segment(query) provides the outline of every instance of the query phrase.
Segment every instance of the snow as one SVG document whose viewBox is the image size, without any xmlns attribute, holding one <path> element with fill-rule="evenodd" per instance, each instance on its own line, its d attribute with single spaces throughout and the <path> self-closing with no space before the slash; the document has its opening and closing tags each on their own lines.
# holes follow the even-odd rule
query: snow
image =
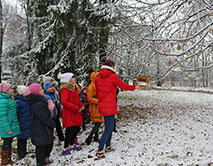
<svg viewBox="0 0 213 166">
<path fill-rule="evenodd" d="M 116 150 L 105 154 L 106 158 L 99 160 L 94 160 L 95 153 L 98 147 L 97 143 L 93 142 L 89 146 L 83 145 L 82 150 L 72 152 L 72 155 L 65 157 L 61 155 L 61 151 L 62 145 L 59 145 L 56 138 L 51 156 L 54 161 L 53 166 L 63 165 L 84 166 L 92 165 L 93 166 L 107 166 L 111 165 L 116 166 L 129 165 L 133 166 L 148 165 L 173 165 L 197 165 L 206 166 L 213 161 L 213 127 L 212 116 L 213 118 L 212 105 L 213 97 L 210 93 L 192 92 L 187 92 L 171 90 L 162 90 L 156 89 L 154 90 L 137 90 L 133 92 L 120 92 L 118 102 L 120 109 L 118 114 L 117 127 L 118 133 L 113 133 L 112 142 L 112 147 Z M 15 164 L 20 165 L 28 163 L 28 165 L 36 165 L 34 153 L 30 153 L 24 158 Z M 87 130 L 78 135 L 78 142 L 84 142 L 90 131 L 93 124 L 89 124 Z M 88 154 L 93 157 L 89 159 Z"/>
</svg>

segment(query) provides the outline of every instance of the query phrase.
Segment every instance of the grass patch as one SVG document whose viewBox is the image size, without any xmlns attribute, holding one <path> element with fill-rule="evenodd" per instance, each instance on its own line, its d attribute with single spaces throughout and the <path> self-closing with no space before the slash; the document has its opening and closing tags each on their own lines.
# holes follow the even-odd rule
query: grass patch
<svg viewBox="0 0 213 166">
<path fill-rule="evenodd" d="M 172 156 L 168 156 L 168 158 L 175 159 L 177 160 L 179 157 L 178 155 L 170 155 Z"/>
</svg>

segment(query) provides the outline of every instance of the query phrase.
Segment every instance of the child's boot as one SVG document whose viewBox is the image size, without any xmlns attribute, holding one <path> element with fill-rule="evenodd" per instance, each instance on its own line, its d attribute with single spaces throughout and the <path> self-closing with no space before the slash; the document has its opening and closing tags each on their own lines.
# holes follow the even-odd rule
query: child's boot
<svg viewBox="0 0 213 166">
<path fill-rule="evenodd" d="M 98 159 L 105 158 L 104 151 L 103 149 L 102 151 L 98 151 L 97 150 L 96 155 Z"/>
<path fill-rule="evenodd" d="M 1 151 L 1 166 L 6 166 L 8 163 L 8 150 L 6 151 Z"/>
<path fill-rule="evenodd" d="M 71 150 L 78 151 L 82 149 L 82 148 L 78 146 L 78 147 L 74 144 L 75 145 L 70 145 L 69 148 Z"/>
<path fill-rule="evenodd" d="M 77 138 L 77 136 L 74 140 L 74 144 L 77 145 L 79 145 Z"/>
<path fill-rule="evenodd" d="M 105 147 L 104 151 L 105 149 L 105 152 L 109 152 L 114 151 L 114 150 L 111 145 L 106 147 Z"/>
<path fill-rule="evenodd" d="M 99 136 L 97 135 L 95 135 L 94 138 L 94 142 L 100 142 Z"/>
<path fill-rule="evenodd" d="M 53 163 L 53 161 L 54 160 L 50 159 L 50 157 L 46 157 L 45 160 L 46 165 Z"/>
<path fill-rule="evenodd" d="M 71 155 L 70 149 L 68 148 L 62 148 L 62 154 L 63 156 L 70 155 Z"/>
<path fill-rule="evenodd" d="M 13 165 L 14 163 L 11 158 L 12 154 L 12 148 L 9 148 L 8 151 L 8 164 L 9 164 Z"/>
<path fill-rule="evenodd" d="M 90 135 L 86 140 L 86 142 L 85 140 L 86 145 L 90 145 L 90 144 L 92 141 L 92 137 Z"/>
</svg>

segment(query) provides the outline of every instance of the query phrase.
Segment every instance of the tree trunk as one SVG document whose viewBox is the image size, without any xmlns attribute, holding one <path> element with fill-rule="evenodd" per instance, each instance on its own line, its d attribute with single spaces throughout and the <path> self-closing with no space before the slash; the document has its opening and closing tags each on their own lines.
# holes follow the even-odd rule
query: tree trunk
<svg viewBox="0 0 213 166">
<path fill-rule="evenodd" d="M 160 64 L 159 55 L 156 56 L 157 60 L 157 71 L 156 76 L 157 74 L 157 78 L 158 82 L 157 80 L 157 86 L 162 86 L 161 80 L 159 80 L 160 76 Z"/>
<path fill-rule="evenodd" d="M 99 52 L 100 64 L 102 60 L 102 59 L 106 58 L 107 54 L 106 49 L 107 49 L 107 45 L 109 36 L 109 30 L 108 23 L 109 25 L 108 21 L 107 21 L 103 19 L 102 19 L 100 23 L 99 41 L 99 46 L 100 50 Z M 107 0 L 100 0 L 100 4 L 106 4 L 107 2 Z"/>
<path fill-rule="evenodd" d="M 3 30 L 2 15 L 2 1 L 0 0 L 0 82 L 1 84 L 2 79 L 1 81 L 2 69 L 2 62 L 1 61 L 2 57 L 1 56 L 2 56 L 2 52 L 3 40 Z"/>
<path fill-rule="evenodd" d="M 26 3 L 26 17 L 27 31 L 27 37 L 28 41 L 27 43 L 28 47 L 27 45 L 27 50 L 29 51 L 31 50 L 32 42 L 33 35 L 32 32 L 33 32 L 32 28 L 33 28 L 32 22 L 30 22 L 30 17 L 32 17 L 32 7 L 29 0 L 27 0 Z"/>
</svg>

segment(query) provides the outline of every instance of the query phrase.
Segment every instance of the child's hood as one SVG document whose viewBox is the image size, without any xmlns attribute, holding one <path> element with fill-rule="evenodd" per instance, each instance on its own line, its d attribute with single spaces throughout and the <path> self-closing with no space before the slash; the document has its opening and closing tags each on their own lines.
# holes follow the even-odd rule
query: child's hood
<svg viewBox="0 0 213 166">
<path fill-rule="evenodd" d="M 96 78 L 99 73 L 100 72 L 92 72 L 90 76 L 91 83 L 92 82 L 94 82 Z"/>
<path fill-rule="evenodd" d="M 37 95 L 31 94 L 26 97 L 27 98 L 27 102 L 31 105 L 34 103 L 38 102 L 42 102 L 47 104 L 47 100 L 44 96 L 40 95 Z"/>
<path fill-rule="evenodd" d="M 76 89 L 79 93 L 80 91 L 80 89 L 78 85 L 76 84 L 74 85 L 70 83 L 62 83 L 60 87 L 60 91 L 64 88 L 69 89 L 67 90 L 74 91 Z"/>
</svg>

